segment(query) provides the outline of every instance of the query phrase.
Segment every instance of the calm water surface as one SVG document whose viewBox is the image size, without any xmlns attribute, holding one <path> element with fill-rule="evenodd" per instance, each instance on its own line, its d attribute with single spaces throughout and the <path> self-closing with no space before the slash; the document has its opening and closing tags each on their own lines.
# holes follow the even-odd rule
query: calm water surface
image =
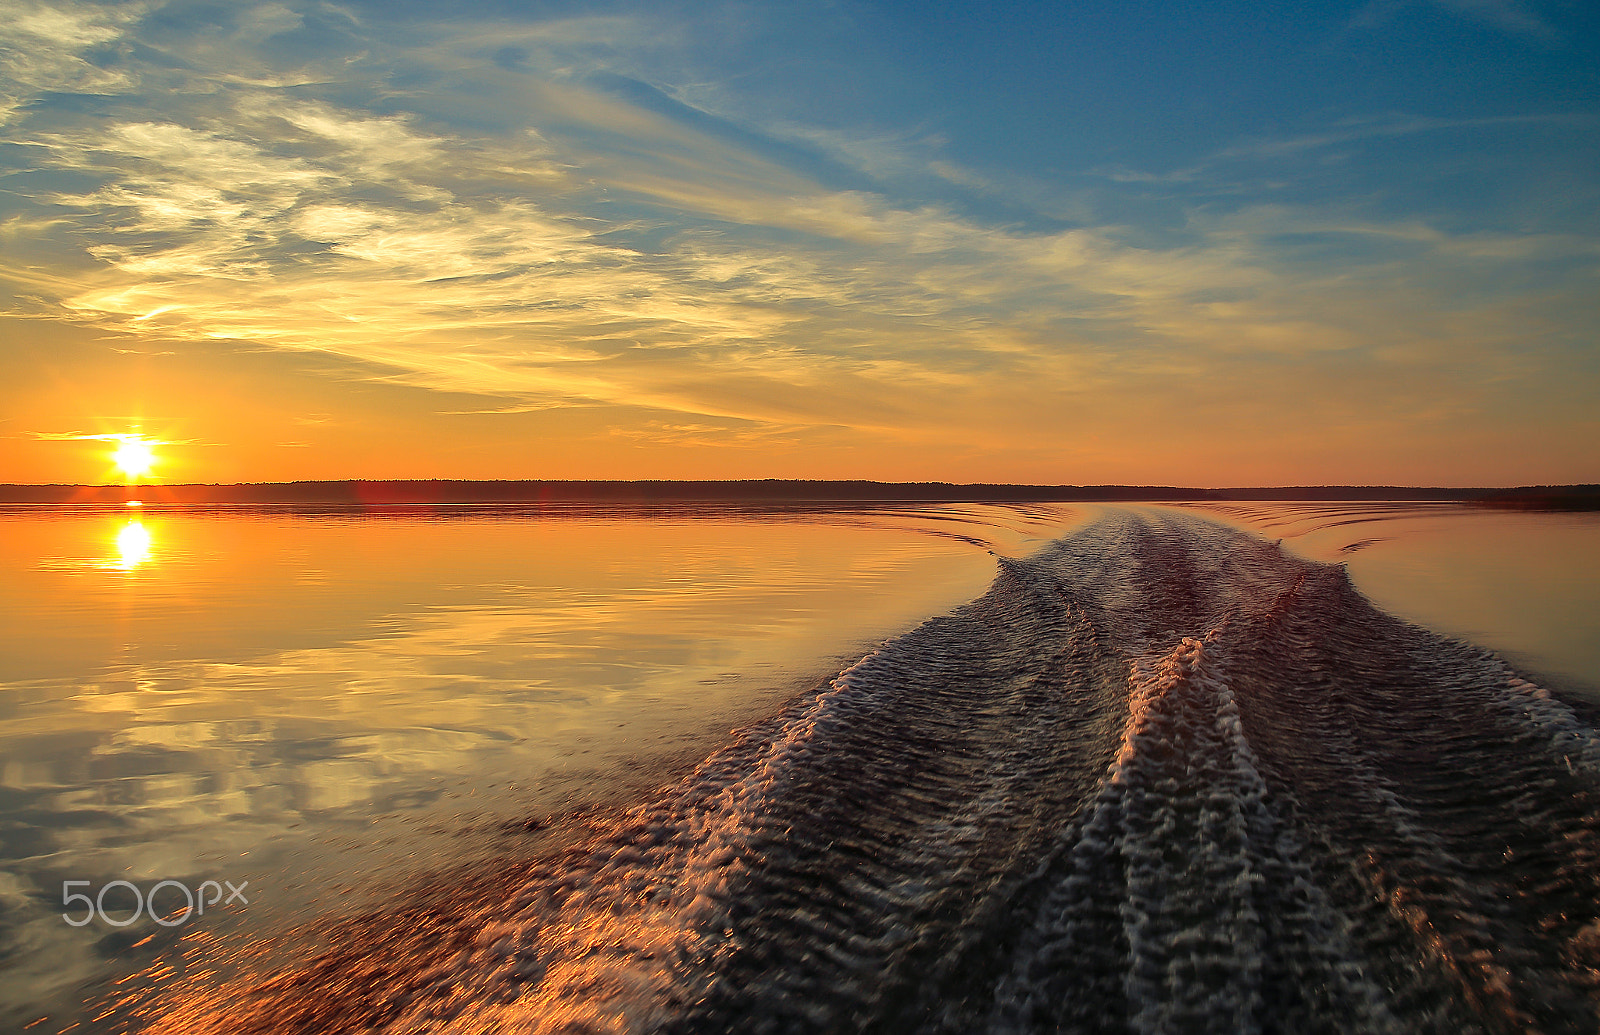
<svg viewBox="0 0 1600 1035">
<path fill-rule="evenodd" d="M 1073 520 L 1066 508 L 933 506 L 856 512 L 706 510 L 693 515 L 575 509 L 553 513 L 482 508 L 366 514 L 221 508 L 207 511 L 15 508 L 0 511 L 0 894 L 5 1022 L 33 1020 L 103 977 L 137 966 L 155 925 L 68 927 L 62 920 L 61 881 L 126 879 L 145 891 L 159 881 L 249 880 L 248 906 L 192 922 L 273 929 L 374 884 L 375 875 L 442 861 L 481 844 L 465 832 L 598 796 L 631 780 L 647 785 L 677 759 L 699 760 L 730 727 L 759 717 L 892 634 L 977 595 L 992 577 L 996 552 L 1027 552 Z M 116 889 L 105 902 L 132 910 L 132 893 Z"/>
</svg>

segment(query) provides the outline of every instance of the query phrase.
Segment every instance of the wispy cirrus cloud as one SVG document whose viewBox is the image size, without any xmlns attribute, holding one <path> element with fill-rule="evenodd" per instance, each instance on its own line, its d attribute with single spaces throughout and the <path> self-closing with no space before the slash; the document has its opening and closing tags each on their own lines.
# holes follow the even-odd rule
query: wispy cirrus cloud
<svg viewBox="0 0 1600 1035">
<path fill-rule="evenodd" d="M 1463 17 L 1514 35 L 1542 42 L 1552 42 L 1560 38 L 1555 28 L 1531 6 L 1518 0 L 1371 0 L 1351 18 L 1351 26 L 1366 29 L 1381 28 L 1406 9 L 1412 7 L 1430 7 Z"/>
<path fill-rule="evenodd" d="M 198 444 L 195 440 L 185 439 L 165 439 L 148 436 L 141 431 L 121 433 L 102 433 L 34 431 L 25 433 L 22 437 L 40 441 L 66 441 L 130 443 L 152 446 L 177 446 Z"/>
<path fill-rule="evenodd" d="M 1429 135 L 1492 133 L 1500 129 L 1543 127 L 1581 131 L 1594 128 L 1594 118 L 1566 112 L 1465 118 L 1393 116 L 1341 119 L 1316 131 L 1246 139 L 1217 150 L 1192 163 L 1176 169 L 1155 172 L 1123 167 L 1107 167 L 1094 170 L 1093 174 L 1118 183 L 1140 184 L 1201 185 L 1218 176 L 1226 182 L 1227 170 L 1317 159 L 1331 150 L 1355 144 L 1366 144 Z"/>
<path fill-rule="evenodd" d="M 1117 220 L 1018 223 L 979 219 L 948 200 L 894 189 L 919 169 L 964 191 L 1003 192 L 1000 181 L 941 158 L 937 139 L 775 125 L 768 136 L 692 99 L 717 91 L 628 86 L 682 41 L 645 16 L 565 19 L 535 25 L 381 26 L 326 4 L 232 8 L 209 25 L 162 17 L 160 6 L 33 8 L 0 32 L 22 70 L 7 81 L 9 160 L 30 185 L 0 212 L 0 231 L 20 247 L 0 268 L 19 293 L 11 313 L 82 323 L 143 338 L 321 353 L 348 361 L 353 377 L 487 397 L 483 411 L 524 412 L 577 404 L 634 407 L 651 414 L 618 434 L 658 445 L 712 441 L 792 443 L 847 427 L 907 440 L 952 433 L 943 414 L 965 414 L 963 434 L 1001 447 L 1032 423 L 1061 428 L 1101 419 L 1109 399 L 1169 396 L 1188 379 L 1302 385 L 1353 361 L 1461 382 L 1461 357 L 1483 359 L 1493 379 L 1496 353 L 1528 311 L 1505 271 L 1538 264 L 1550 313 L 1570 308 L 1597 261 L 1592 241 L 1574 234 L 1449 234 L 1417 219 L 1384 221 L 1350 206 L 1241 202 L 1225 210 L 1195 206 L 1158 242 Z M 1495 122 L 1395 117 L 1233 145 L 1181 174 L 1198 180 L 1216 167 L 1300 156 L 1350 142 Z M 795 141 L 814 147 L 820 160 L 784 150 Z"/>
<path fill-rule="evenodd" d="M 67 1 L 63 3 L 9 3 L 3 10 L 5 23 L 0 29 L 0 66 L 6 71 L 0 78 L 0 128 L 16 120 L 19 108 L 45 92 L 113 94 L 131 90 L 137 79 L 126 70 L 89 61 L 87 52 L 118 39 L 151 9 L 149 4 L 135 3 L 111 6 Z"/>
</svg>

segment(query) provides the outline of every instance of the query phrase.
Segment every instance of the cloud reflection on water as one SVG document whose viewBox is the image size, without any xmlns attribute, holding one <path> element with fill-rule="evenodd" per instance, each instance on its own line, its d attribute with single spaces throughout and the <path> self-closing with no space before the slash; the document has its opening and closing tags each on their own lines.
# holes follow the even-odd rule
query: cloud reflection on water
<svg viewBox="0 0 1600 1035">
<path fill-rule="evenodd" d="M 994 568 L 982 544 L 1013 551 L 1071 520 L 1068 509 L 969 506 L 804 514 L 736 513 L 694 518 L 580 511 L 543 519 L 507 511 L 441 519 L 420 511 L 395 514 L 176 511 L 148 506 L 140 517 L 81 510 L 0 513 L 0 612 L 18 648 L 0 663 L 0 684 L 10 702 L 0 717 L 0 818 L 8 830 L 1 864 L 32 964 L 0 978 L 0 1000 L 14 998 L 47 970 L 83 979 L 98 966 L 88 943 L 38 904 L 59 881 L 114 873 L 129 880 L 251 878 L 266 895 L 248 920 L 273 924 L 329 893 L 328 875 L 403 865 L 407 853 L 460 850 L 428 829 L 458 829 L 464 816 L 533 813 L 641 769 L 641 760 L 699 749 L 797 691 L 796 679 L 824 677 L 877 640 L 981 592 Z"/>
</svg>

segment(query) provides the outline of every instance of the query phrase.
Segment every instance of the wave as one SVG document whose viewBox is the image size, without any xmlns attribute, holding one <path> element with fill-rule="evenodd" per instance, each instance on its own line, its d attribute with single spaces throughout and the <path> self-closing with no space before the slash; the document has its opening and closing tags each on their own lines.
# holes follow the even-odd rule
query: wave
<svg viewBox="0 0 1600 1035">
<path fill-rule="evenodd" d="M 158 1032 L 1170 1032 L 1593 1032 L 1600 1022 L 1600 741 L 1587 714 L 1518 676 L 1494 655 L 1386 616 L 1352 588 L 1342 568 L 1292 557 L 1273 544 L 1183 513 L 1115 509 L 1027 560 L 1003 559 L 986 595 L 887 644 L 773 720 L 745 730 L 680 783 L 621 815 L 588 817 L 562 848 L 457 874 L 342 929 L 344 943 L 263 977 L 174 990 L 139 1011 Z"/>
</svg>

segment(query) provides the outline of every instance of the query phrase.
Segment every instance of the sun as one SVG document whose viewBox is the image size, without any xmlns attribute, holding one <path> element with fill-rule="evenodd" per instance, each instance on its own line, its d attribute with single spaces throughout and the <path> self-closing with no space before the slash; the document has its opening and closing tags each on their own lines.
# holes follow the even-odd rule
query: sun
<svg viewBox="0 0 1600 1035">
<path fill-rule="evenodd" d="M 138 479 L 148 474 L 155 462 L 155 458 L 151 442 L 135 436 L 122 438 L 113 455 L 114 462 L 128 479 Z"/>
</svg>

